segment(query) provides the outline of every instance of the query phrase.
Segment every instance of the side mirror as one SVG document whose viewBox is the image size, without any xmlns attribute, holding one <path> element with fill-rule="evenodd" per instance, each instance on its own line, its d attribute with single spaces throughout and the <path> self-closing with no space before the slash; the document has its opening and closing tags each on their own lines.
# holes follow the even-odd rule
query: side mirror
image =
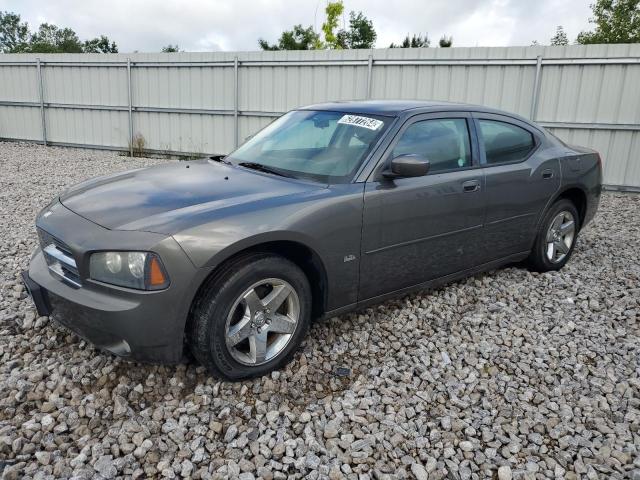
<svg viewBox="0 0 640 480">
<path fill-rule="evenodd" d="M 419 155 L 413 154 L 403 154 L 392 159 L 389 168 L 383 172 L 383 175 L 388 178 L 411 177 L 419 177 L 427 174 L 431 163 L 425 158 Z"/>
</svg>

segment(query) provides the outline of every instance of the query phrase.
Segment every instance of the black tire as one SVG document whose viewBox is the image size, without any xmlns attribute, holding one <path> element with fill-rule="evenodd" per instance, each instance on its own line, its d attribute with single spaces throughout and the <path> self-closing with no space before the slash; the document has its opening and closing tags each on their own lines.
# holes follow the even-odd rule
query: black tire
<svg viewBox="0 0 640 480">
<path fill-rule="evenodd" d="M 188 347 L 196 359 L 215 376 L 233 380 L 238 380 L 261 376 L 281 367 L 289 361 L 307 334 L 310 324 L 312 305 L 311 289 L 307 278 L 303 271 L 291 261 L 277 255 L 266 253 L 252 253 L 236 259 L 223 266 L 219 272 L 205 284 L 198 298 L 195 302 L 188 322 L 186 334 Z M 295 330 L 282 350 L 272 359 L 259 365 L 247 365 L 240 362 L 233 356 L 226 342 L 226 333 L 227 319 L 234 304 L 246 289 L 255 283 L 268 278 L 278 278 L 284 280 L 296 291 L 300 314 Z"/>
<path fill-rule="evenodd" d="M 580 220 L 578 212 L 573 202 L 567 199 L 560 199 L 553 203 L 544 215 L 539 227 L 536 237 L 535 242 L 527 261 L 528 266 L 531 270 L 539 272 L 556 271 L 562 268 L 570 259 L 575 246 L 580 228 Z M 568 251 L 560 261 L 550 261 L 547 251 L 548 244 L 547 239 L 547 234 L 555 218 L 562 212 L 569 212 L 573 217 L 575 223 L 573 239 Z"/>
</svg>

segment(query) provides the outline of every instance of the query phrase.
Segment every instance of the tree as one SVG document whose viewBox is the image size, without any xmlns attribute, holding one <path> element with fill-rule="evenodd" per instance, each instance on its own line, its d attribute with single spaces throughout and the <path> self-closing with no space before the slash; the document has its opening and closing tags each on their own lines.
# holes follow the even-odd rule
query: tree
<svg viewBox="0 0 640 480">
<path fill-rule="evenodd" d="M 581 32 L 578 36 L 576 41 L 580 44 L 613 43 L 636 43 L 640 42 L 640 0 L 596 0 L 596 3 L 591 5 L 594 17 L 588 20 L 595 25 L 595 30 L 587 32 Z"/>
<path fill-rule="evenodd" d="M 444 35 L 440 38 L 439 42 L 439 46 L 442 48 L 447 48 L 452 47 L 453 42 L 452 40 L 452 36 L 446 37 L 448 36 Z"/>
<path fill-rule="evenodd" d="M 424 37 L 420 34 L 416 35 L 415 33 L 411 38 L 408 33 L 400 45 L 392 43 L 389 48 L 415 48 L 430 47 L 430 41 L 427 34 L 424 35 Z"/>
<path fill-rule="evenodd" d="M 568 45 L 568 38 L 562 26 L 560 25 L 559 25 L 556 30 L 556 34 L 551 38 L 550 43 L 553 46 L 564 46 Z"/>
<path fill-rule="evenodd" d="M 65 28 L 61 29 L 54 24 L 42 23 L 37 32 L 32 34 L 27 51 L 30 53 L 83 53 L 83 46 L 75 32 L 69 28 Z"/>
<path fill-rule="evenodd" d="M 105 35 L 81 42 L 76 32 L 69 28 L 61 28 L 55 25 L 47 23 L 41 24 L 36 32 L 31 32 L 27 23 L 21 22 L 20 15 L 10 12 L 0 12 L 0 52 L 9 53 L 114 53 L 118 51 L 116 43 L 108 39 Z"/>
<path fill-rule="evenodd" d="M 105 35 L 100 36 L 91 40 L 86 40 L 83 45 L 83 51 L 86 53 L 118 53 L 117 45 L 112 41 L 111 43 Z"/>
<path fill-rule="evenodd" d="M 324 34 L 325 43 L 328 48 L 347 48 L 339 43 L 340 31 L 337 35 L 333 32 L 337 28 L 339 16 L 344 12 L 344 6 L 341 0 L 336 2 L 329 2 L 326 7 L 325 11 L 326 15 L 326 21 L 323 23 L 321 28 Z"/>
<path fill-rule="evenodd" d="M 374 47 L 377 36 L 377 34 L 373 26 L 373 22 L 370 20 L 361 12 L 356 13 L 350 11 L 349 30 L 342 30 L 337 33 L 338 41 L 340 48 L 351 49 L 369 49 Z"/>
<path fill-rule="evenodd" d="M 299 50 L 322 49 L 340 49 L 373 48 L 377 37 L 373 24 L 362 12 L 350 12 L 349 29 L 341 29 L 336 31 L 340 17 L 344 11 L 344 6 L 341 0 L 333 2 L 329 2 L 325 10 L 326 19 L 321 28 L 324 35 L 324 43 L 320 38 L 319 34 L 315 32 L 312 26 L 305 28 L 300 24 L 293 27 L 293 29 L 282 33 L 277 43 L 271 44 L 262 38 L 258 40 L 260 48 L 264 50 Z"/>
<path fill-rule="evenodd" d="M 264 50 L 307 50 L 316 49 L 320 43 L 319 35 L 314 31 L 312 26 L 305 28 L 304 29 L 301 24 L 294 26 L 292 30 L 283 32 L 276 44 L 269 44 L 265 39 L 259 39 L 259 46 Z"/>
<path fill-rule="evenodd" d="M 177 44 L 175 45 L 169 44 L 163 47 L 162 47 L 161 51 L 164 53 L 173 53 L 180 52 L 179 46 Z"/>
<path fill-rule="evenodd" d="M 0 52 L 7 53 L 14 53 L 24 51 L 28 43 L 29 37 L 28 23 L 21 23 L 19 15 L 11 12 L 0 12 Z"/>
</svg>

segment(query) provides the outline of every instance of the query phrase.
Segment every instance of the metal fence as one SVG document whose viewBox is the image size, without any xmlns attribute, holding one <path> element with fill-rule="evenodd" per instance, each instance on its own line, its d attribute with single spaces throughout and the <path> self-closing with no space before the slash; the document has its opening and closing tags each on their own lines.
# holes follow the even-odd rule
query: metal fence
<svg viewBox="0 0 640 480">
<path fill-rule="evenodd" d="M 537 121 L 568 142 L 594 147 L 603 154 L 606 184 L 632 189 L 640 188 L 640 44 L 551 47 L 460 48 L 446 49 L 396 49 L 278 52 L 143 54 L 0 55 L 0 139 L 36 141 L 46 144 L 129 150 L 136 145 L 155 152 L 178 153 L 226 153 L 277 116 L 297 106 L 331 100 L 358 99 L 433 99 L 481 104 L 512 111 Z"/>
</svg>

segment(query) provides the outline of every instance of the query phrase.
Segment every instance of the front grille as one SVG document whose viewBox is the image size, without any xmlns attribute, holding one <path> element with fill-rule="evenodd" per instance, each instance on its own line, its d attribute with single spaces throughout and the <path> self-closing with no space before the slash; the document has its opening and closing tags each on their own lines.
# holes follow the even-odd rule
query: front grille
<svg viewBox="0 0 640 480">
<path fill-rule="evenodd" d="M 43 230 L 38 229 L 39 239 L 44 256 L 49 269 L 54 275 L 66 283 L 77 288 L 81 287 L 81 283 L 77 265 L 70 248 L 64 243 Z"/>
</svg>

